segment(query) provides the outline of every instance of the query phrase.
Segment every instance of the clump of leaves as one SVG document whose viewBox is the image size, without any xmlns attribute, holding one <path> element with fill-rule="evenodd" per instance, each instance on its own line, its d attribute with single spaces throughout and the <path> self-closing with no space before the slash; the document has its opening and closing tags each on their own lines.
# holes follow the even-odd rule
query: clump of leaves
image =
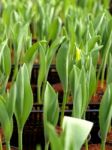
<svg viewBox="0 0 112 150">
<path fill-rule="evenodd" d="M 110 83 L 107 87 L 106 91 L 105 92 L 101 101 L 100 107 L 99 110 L 99 121 L 101 136 L 101 150 L 105 150 L 105 145 L 107 134 L 109 130 L 110 125 L 112 117 L 112 93 L 111 91 L 112 87 L 112 83 Z"/>
<path fill-rule="evenodd" d="M 16 88 L 15 83 L 11 88 L 9 92 L 7 92 L 6 96 L 2 97 L 1 95 L 0 98 L 0 120 L 1 126 L 3 129 L 5 139 L 6 143 L 6 149 L 9 150 L 10 150 L 10 140 L 12 135 L 13 129 L 13 117 L 12 119 L 15 110 L 15 106 L 16 94 Z"/>
<path fill-rule="evenodd" d="M 16 83 L 16 87 L 17 93 L 15 107 L 15 115 L 17 123 L 18 129 L 18 138 L 19 150 L 22 150 L 22 146 L 23 146 L 22 142 L 22 138 L 23 130 L 25 123 L 32 109 L 33 103 L 33 96 L 31 87 L 29 77 L 28 70 L 26 64 L 23 64 L 23 65 L 20 69 L 17 75 Z"/>
</svg>

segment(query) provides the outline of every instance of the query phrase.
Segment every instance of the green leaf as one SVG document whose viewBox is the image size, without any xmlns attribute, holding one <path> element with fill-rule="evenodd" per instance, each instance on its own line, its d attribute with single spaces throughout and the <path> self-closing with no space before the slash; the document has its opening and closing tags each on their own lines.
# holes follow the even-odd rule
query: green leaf
<svg viewBox="0 0 112 150">
<path fill-rule="evenodd" d="M 56 68 L 62 84 L 64 91 L 65 92 L 67 92 L 68 86 L 68 44 L 66 40 L 61 46 L 56 57 Z"/>
<path fill-rule="evenodd" d="M 81 118 L 82 116 L 82 96 L 81 85 L 79 85 L 78 91 L 74 97 L 73 98 L 73 107 L 72 116 L 77 118 Z"/>
<path fill-rule="evenodd" d="M 16 86 L 14 83 L 9 92 L 9 93 L 6 104 L 7 108 L 8 115 L 10 119 L 12 118 L 15 108 L 16 92 Z"/>
<path fill-rule="evenodd" d="M 39 38 L 42 39 L 43 39 L 43 35 L 45 30 L 45 24 L 46 26 L 45 21 L 45 17 L 46 15 L 44 11 L 44 8 L 41 2 L 39 1 L 37 1 L 38 12 L 40 15 L 39 14 L 40 17 L 39 24 L 40 22 L 39 27 L 40 27 L 39 30 L 38 35 L 39 33 Z"/>
<path fill-rule="evenodd" d="M 29 25 L 27 22 L 21 29 L 20 27 L 20 31 L 18 36 L 16 40 L 18 41 L 17 52 L 17 63 L 19 61 L 21 52 L 23 50 L 24 46 L 24 42 L 25 36 L 28 32 Z"/>
<path fill-rule="evenodd" d="M 97 85 L 96 80 L 96 70 L 91 61 L 90 64 L 89 70 L 87 76 L 88 74 L 88 78 L 89 90 L 89 97 L 91 100 L 91 97 L 94 93 L 96 89 L 96 83 Z"/>
<path fill-rule="evenodd" d="M 3 42 L 2 42 L 1 46 L 0 59 L 0 64 L 2 72 L 7 76 L 9 76 L 11 69 L 11 61 L 10 50 L 7 45 L 7 40 Z"/>
<path fill-rule="evenodd" d="M 38 48 L 40 44 L 43 44 L 47 42 L 43 40 L 38 42 L 37 42 L 32 45 L 26 52 L 25 54 L 24 61 L 26 63 L 30 63 L 33 58 L 34 55 L 36 55 L 34 54 L 38 52 Z"/>
<path fill-rule="evenodd" d="M 84 67 L 82 67 L 80 78 L 80 82 L 82 90 L 82 116 L 83 116 L 87 108 L 89 102 L 87 101 L 89 100 L 88 93 L 87 78 L 87 74 Z"/>
<path fill-rule="evenodd" d="M 15 110 L 15 114 L 18 125 L 22 128 L 21 117 L 23 114 L 23 108 L 24 94 L 24 77 L 22 71 L 24 69 L 21 68 L 18 73 L 16 83 L 16 91 L 17 89 L 16 93 L 17 93 L 16 97 Z"/>
<path fill-rule="evenodd" d="M 4 59 L 4 70 L 6 75 L 9 76 L 11 69 L 11 62 L 10 49 L 9 50 L 8 46 L 6 46 L 4 52 L 4 57 L 3 55 Z"/>
<path fill-rule="evenodd" d="M 94 35 L 95 33 L 93 25 L 93 21 L 89 20 L 89 31 L 91 35 Z M 89 16 L 88 15 L 88 17 L 89 17 Z"/>
<path fill-rule="evenodd" d="M 112 83 L 112 76 L 111 78 L 112 74 L 112 56 L 110 54 L 109 59 L 108 69 L 107 76 L 107 85 L 110 83 Z"/>
<path fill-rule="evenodd" d="M 95 19 L 94 23 L 95 25 L 94 26 L 96 27 L 94 27 L 97 34 L 101 28 L 102 23 L 103 23 L 105 15 L 106 14 L 101 12 L 100 15 L 99 13 Z"/>
<path fill-rule="evenodd" d="M 76 93 L 77 89 L 77 88 L 79 84 L 79 78 L 81 70 L 76 66 L 74 65 L 70 73 L 70 84 L 72 95 L 75 96 L 77 92 Z"/>
<path fill-rule="evenodd" d="M 52 61 L 53 57 L 55 57 L 55 54 L 59 47 L 62 43 L 64 41 L 65 37 L 58 37 L 60 38 L 56 38 L 51 45 L 47 50 L 46 57 L 46 75 L 48 75 L 48 70 L 49 72 L 50 65 Z"/>
<path fill-rule="evenodd" d="M 41 44 L 39 47 L 39 58 L 40 66 L 38 76 L 38 85 L 40 88 L 45 77 L 46 71 L 46 60 L 44 46 L 43 48 Z"/>
<path fill-rule="evenodd" d="M 101 140 L 105 142 L 106 140 L 107 133 L 111 122 L 112 116 L 112 94 L 111 90 L 112 88 L 112 84 L 109 84 L 107 87 L 107 88 L 104 94 L 100 104 L 99 113 L 99 121 L 101 136 Z"/>
<path fill-rule="evenodd" d="M 90 132 L 93 125 L 93 123 L 85 120 L 79 119 L 74 118 L 65 116 L 63 121 L 64 137 L 64 150 L 80 150 L 86 139 L 89 133 Z"/>
<path fill-rule="evenodd" d="M 63 147 L 61 138 L 56 132 L 56 130 L 54 126 L 49 123 L 47 123 L 48 132 L 49 136 L 49 140 L 51 144 L 51 149 L 54 150 L 63 150 Z"/>
<path fill-rule="evenodd" d="M 80 72 L 81 72 L 79 68 L 78 67 L 74 65 L 72 70 L 70 74 L 70 82 L 71 92 L 73 99 L 73 109 L 72 114 L 74 117 L 81 118 L 82 116 L 81 115 L 82 101 L 82 90 L 81 85 L 79 81 L 80 77 L 78 76 L 80 76 Z"/>
<path fill-rule="evenodd" d="M 6 107 L 4 98 L 0 96 L 0 121 L 4 132 L 5 140 L 9 142 L 12 134 L 12 129 L 13 127 L 12 122 L 12 118 L 10 121 Z"/>
<path fill-rule="evenodd" d="M 57 123 L 59 115 L 59 109 L 58 100 L 58 96 L 55 92 L 54 90 L 48 82 L 47 81 L 46 90 L 45 88 L 44 103 L 44 119 L 45 123 L 48 122 L 55 126 Z"/>
<path fill-rule="evenodd" d="M 87 42 L 88 44 L 88 52 L 90 52 L 94 47 L 96 43 L 100 40 L 100 36 L 94 36 Z"/>
<path fill-rule="evenodd" d="M 25 64 L 20 68 L 20 69 L 17 76 L 16 85 L 17 94 L 16 98 L 15 109 L 15 114 L 18 126 L 19 129 L 23 129 L 25 123 L 32 109 L 33 102 L 33 98 L 32 89 L 31 89 L 29 77 L 27 68 Z"/>
<path fill-rule="evenodd" d="M 84 68 L 83 66 L 81 70 L 74 65 L 72 70 L 70 74 L 70 82 L 71 92 L 73 99 L 73 116 L 76 117 L 81 118 L 84 114 L 88 104 L 88 89 L 86 81 L 86 73 Z"/>
<path fill-rule="evenodd" d="M 91 54 L 93 65 L 96 66 L 98 61 L 98 58 L 99 50 L 101 50 L 103 46 L 102 45 L 100 46 L 96 46 L 91 50 Z"/>
<path fill-rule="evenodd" d="M 11 36 L 12 42 L 14 46 L 15 54 L 17 51 L 18 42 L 17 38 L 18 40 L 18 36 L 20 32 L 20 30 L 22 26 L 22 22 L 21 21 L 17 21 L 14 25 L 13 23 L 12 26 L 10 28 L 11 32 L 10 30 L 11 34 Z"/>
<path fill-rule="evenodd" d="M 61 28 L 62 22 L 60 18 L 59 17 L 55 19 L 54 19 L 52 23 L 50 25 L 48 29 L 48 38 L 49 40 L 53 40 L 56 39 L 56 38 L 59 34 L 61 30 Z"/>
<path fill-rule="evenodd" d="M 31 73 L 32 67 L 34 63 L 35 59 L 38 54 L 38 49 L 40 44 L 43 44 L 47 42 L 45 41 L 39 41 L 41 42 L 37 42 L 30 47 L 26 52 L 25 54 L 24 61 L 26 64 L 28 68 L 29 74 L 30 77 L 31 75 Z"/>
<path fill-rule="evenodd" d="M 65 14 L 67 14 L 70 7 L 74 4 L 73 1 L 74 0 L 68 1 L 70 0 L 64 0 L 63 3 L 63 10 L 62 8 L 63 13 L 63 17 L 67 15 Z M 73 3 L 72 5 L 70 4 Z"/>
<path fill-rule="evenodd" d="M 1 43 L 0 48 L 0 85 L 1 83 L 0 88 L 0 92 L 2 95 L 5 91 L 8 80 L 10 74 L 11 68 L 11 60 L 10 51 L 7 45 L 7 39 Z"/>
<path fill-rule="evenodd" d="M 3 12 L 3 21 L 7 27 L 11 24 L 10 23 L 11 14 L 13 10 L 12 5 L 10 5 L 6 7 Z"/>
</svg>

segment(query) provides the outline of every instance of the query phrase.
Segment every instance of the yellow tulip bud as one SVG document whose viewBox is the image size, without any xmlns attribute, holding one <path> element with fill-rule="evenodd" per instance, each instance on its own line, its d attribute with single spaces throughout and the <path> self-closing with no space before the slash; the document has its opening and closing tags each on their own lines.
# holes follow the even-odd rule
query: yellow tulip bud
<svg viewBox="0 0 112 150">
<path fill-rule="evenodd" d="M 78 48 L 76 48 L 76 61 L 79 61 L 81 58 L 81 50 Z"/>
</svg>

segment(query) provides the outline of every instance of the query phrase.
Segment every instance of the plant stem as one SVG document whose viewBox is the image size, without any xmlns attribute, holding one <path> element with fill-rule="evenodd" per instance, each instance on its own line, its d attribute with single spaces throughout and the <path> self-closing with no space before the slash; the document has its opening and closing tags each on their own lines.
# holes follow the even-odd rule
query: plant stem
<svg viewBox="0 0 112 150">
<path fill-rule="evenodd" d="M 22 137 L 23 129 L 18 129 L 18 140 L 19 150 L 22 150 Z"/>
<path fill-rule="evenodd" d="M 109 131 L 107 132 L 111 132 L 112 128 L 111 123 L 110 122 Z"/>
<path fill-rule="evenodd" d="M 2 150 L 2 143 L 1 134 L 0 137 L 0 150 Z"/>
<path fill-rule="evenodd" d="M 88 136 L 85 141 L 85 149 L 88 150 Z M 85 121 L 86 116 L 86 112 L 84 112 L 83 118 Z"/>
<path fill-rule="evenodd" d="M 101 143 L 101 150 L 105 150 L 105 142 L 103 140 Z"/>
<path fill-rule="evenodd" d="M 15 65 L 14 71 L 12 79 L 12 86 L 14 82 L 15 81 L 18 70 L 18 65 Z"/>
<path fill-rule="evenodd" d="M 101 72 L 103 67 L 103 63 L 101 63 L 100 68 L 98 70 L 97 76 L 96 80 L 97 78 L 97 84 L 100 77 Z M 104 60 L 103 58 L 102 62 L 103 60 Z"/>
<path fill-rule="evenodd" d="M 102 72 L 101 83 L 101 87 L 103 87 L 104 76 L 105 74 L 105 70 L 108 58 L 110 50 L 111 44 L 112 30 L 109 37 L 109 42 L 108 40 L 107 45 L 108 43 L 107 48 L 105 52 L 104 59 L 104 63 Z"/>
<path fill-rule="evenodd" d="M 48 150 L 49 148 L 49 142 L 46 142 L 45 146 L 45 150 Z"/>
<path fill-rule="evenodd" d="M 42 99 L 43 100 L 44 100 L 44 96 L 46 85 L 47 81 L 46 77 L 43 83 L 42 92 L 42 97 L 41 95 Z"/>
<path fill-rule="evenodd" d="M 41 101 L 40 90 L 41 88 L 38 84 L 37 91 L 37 96 L 38 94 L 37 99 L 38 97 L 37 102 L 39 104 L 43 103 Z"/>
<path fill-rule="evenodd" d="M 67 96 L 67 92 L 64 92 L 63 100 L 62 105 L 62 107 L 60 119 L 60 126 L 62 126 L 62 125 L 64 114 L 66 104 Z"/>
<path fill-rule="evenodd" d="M 102 72 L 101 82 L 101 86 L 103 89 L 104 83 L 104 79 L 106 66 L 107 58 L 107 54 L 104 62 L 104 64 Z"/>
<path fill-rule="evenodd" d="M 10 142 L 9 141 L 7 142 L 6 140 L 6 150 L 10 150 Z"/>
<path fill-rule="evenodd" d="M 2 143 L 0 143 L 0 150 L 2 150 Z"/>
<path fill-rule="evenodd" d="M 86 150 L 88 150 L 88 139 L 86 139 L 85 144 L 85 146 Z"/>
</svg>

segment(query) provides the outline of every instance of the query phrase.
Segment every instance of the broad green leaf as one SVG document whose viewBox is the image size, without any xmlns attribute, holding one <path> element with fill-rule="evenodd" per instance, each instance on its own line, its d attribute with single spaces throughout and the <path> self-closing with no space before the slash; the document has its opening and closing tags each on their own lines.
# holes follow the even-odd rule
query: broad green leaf
<svg viewBox="0 0 112 150">
<path fill-rule="evenodd" d="M 11 13 L 11 22 L 12 24 L 11 25 L 15 23 L 16 22 L 18 22 L 20 16 L 19 15 L 17 11 L 15 10 L 14 9 Z"/>
<path fill-rule="evenodd" d="M 70 84 L 71 90 L 72 94 L 71 92 L 73 99 L 73 110 L 72 114 L 74 117 L 81 118 L 81 114 L 82 104 L 82 90 L 81 85 L 79 81 L 80 77 L 80 69 L 74 65 L 72 70 L 70 74 Z"/>
<path fill-rule="evenodd" d="M 68 1 L 70 0 L 64 0 L 63 4 L 64 6 L 64 16 L 66 16 L 67 15 L 70 8 L 75 6 L 75 1 L 73 0 Z"/>
<path fill-rule="evenodd" d="M 112 76 L 111 78 L 112 74 L 112 56 L 110 54 L 109 59 L 109 61 L 107 74 L 107 84 L 111 83 L 112 81 Z"/>
<path fill-rule="evenodd" d="M 10 90 L 8 94 L 9 94 L 7 100 L 6 105 L 9 118 L 11 119 L 15 110 L 15 106 L 16 94 L 16 86 L 14 83 Z"/>
<path fill-rule="evenodd" d="M 108 36 L 106 40 L 105 46 L 103 48 L 101 52 L 102 58 L 104 58 L 104 60 L 106 60 L 109 54 L 110 49 L 112 44 L 111 40 L 112 38 L 112 31 L 111 29 L 110 34 L 108 34 Z"/>
<path fill-rule="evenodd" d="M 66 40 L 61 46 L 56 57 L 56 68 L 60 79 L 65 93 L 66 91 L 67 93 L 68 85 L 68 43 Z"/>
<path fill-rule="evenodd" d="M 88 44 L 88 51 L 90 52 L 94 47 L 96 43 L 100 40 L 100 36 L 94 36 L 87 42 Z"/>
<path fill-rule="evenodd" d="M 10 27 L 11 32 L 10 30 L 11 33 L 11 37 L 9 37 L 13 40 L 12 41 L 14 47 L 15 53 L 17 51 L 18 41 L 17 39 L 20 32 L 20 28 L 22 27 L 22 22 L 20 21 L 18 21 Z"/>
<path fill-rule="evenodd" d="M 25 54 L 24 61 L 26 64 L 28 68 L 29 74 L 31 77 L 31 72 L 34 61 L 38 53 L 38 49 L 40 44 L 43 44 L 47 42 L 45 41 L 39 41 L 41 42 L 37 42 L 30 47 L 26 52 Z"/>
<path fill-rule="evenodd" d="M 7 45 L 7 39 L 1 43 L 0 48 L 0 92 L 2 95 L 5 91 L 8 80 L 9 74 L 10 76 L 11 66 L 11 62 L 10 51 Z"/>
<path fill-rule="evenodd" d="M 103 56 L 103 60 L 102 58 L 103 62 L 102 64 L 103 66 L 101 77 L 102 82 L 104 79 L 104 77 L 106 65 L 108 61 L 109 57 L 110 49 L 112 45 L 111 38 L 112 40 L 112 30 L 111 30 L 109 35 L 104 51 L 105 49 Z"/>
<path fill-rule="evenodd" d="M 32 109 L 33 103 L 33 95 L 31 87 L 29 78 L 28 73 L 27 67 L 24 65 L 23 68 L 24 68 L 23 72 L 24 80 L 24 94 L 23 109 L 23 114 L 22 121 L 24 125 Z"/>
<path fill-rule="evenodd" d="M 89 30 L 91 35 L 95 35 L 95 33 L 93 25 L 93 21 L 90 21 L 89 19 Z"/>
<path fill-rule="evenodd" d="M 98 58 L 99 50 L 101 50 L 103 46 L 102 45 L 100 46 L 96 46 L 91 50 L 91 54 L 93 65 L 96 66 L 98 61 Z"/>
<path fill-rule="evenodd" d="M 76 119 L 72 117 L 66 117 L 65 115 L 62 128 L 62 131 L 60 135 L 57 134 L 54 126 L 49 123 L 47 123 L 47 125 L 49 133 L 49 142 L 50 140 L 52 150 L 58 150 L 56 149 L 62 150 L 66 150 L 70 149 L 71 150 L 76 150 L 74 149 L 80 150 L 81 147 L 88 135 L 93 125 L 93 123 L 91 122 L 79 119 Z"/>
<path fill-rule="evenodd" d="M 6 7 L 3 12 L 3 16 L 1 17 L 3 17 L 3 21 L 7 27 L 7 29 L 10 24 L 10 20 L 11 14 L 13 10 L 13 9 L 12 5 L 10 5 Z"/>
<path fill-rule="evenodd" d="M 10 51 L 7 45 L 7 40 L 3 42 L 2 43 L 0 47 L 1 47 L 0 57 L 0 61 L 1 71 L 7 76 L 9 76 L 11 69 L 11 60 Z"/>
<path fill-rule="evenodd" d="M 107 84 L 108 84 L 112 83 L 112 67 L 110 68 L 108 68 L 107 80 Z"/>
<path fill-rule="evenodd" d="M 58 49 L 60 45 L 61 43 L 62 45 L 63 40 L 64 42 L 65 37 L 60 37 L 62 38 L 56 38 L 56 40 L 54 40 L 54 41 L 51 45 L 47 50 L 46 57 L 46 75 L 48 75 L 48 70 L 49 72 L 50 65 L 54 56 L 55 56 L 55 54 Z"/>
<path fill-rule="evenodd" d="M 74 118 L 65 116 L 63 122 L 64 138 L 64 150 L 80 150 L 85 141 L 87 137 L 90 132 L 93 125 L 93 123 L 85 120 L 79 119 Z"/>
<path fill-rule="evenodd" d="M 77 88 L 79 84 L 79 78 L 81 70 L 76 66 L 74 65 L 70 73 L 70 86 L 71 88 L 72 96 L 75 96 L 76 94 Z"/>
<path fill-rule="evenodd" d="M 70 74 L 70 84 L 73 100 L 73 115 L 74 117 L 78 117 L 81 118 L 82 117 L 81 113 L 82 109 L 82 83 L 80 82 L 81 74 L 82 76 L 80 69 L 75 66 L 73 66 L 73 68 Z"/>
<path fill-rule="evenodd" d="M 74 28 L 73 24 L 72 24 L 69 30 L 71 30 L 69 32 L 71 33 L 67 33 L 71 35 L 67 35 L 70 37 L 69 46 L 69 57 L 68 55 L 69 59 L 69 65 L 68 63 L 69 67 L 69 69 L 68 67 L 69 71 L 68 69 L 69 73 L 72 69 L 73 65 L 75 61 L 75 49 L 74 51 L 76 44 L 75 46 L 74 40 L 75 42 L 75 36 L 74 31 L 73 33 Z M 70 22 L 71 22 L 71 21 L 70 20 Z"/>
<path fill-rule="evenodd" d="M 5 140 L 9 142 L 11 137 L 12 133 L 13 124 L 11 123 L 13 123 L 11 118 L 11 120 L 10 121 L 6 107 L 4 98 L 0 96 L 0 122 L 2 126 L 4 132 Z"/>
<path fill-rule="evenodd" d="M 39 47 L 39 60 L 40 66 L 38 76 L 38 85 L 40 88 L 45 77 L 46 71 L 46 62 L 45 51 L 44 46 L 43 48 L 41 44 Z"/>
<path fill-rule="evenodd" d="M 98 33 L 100 29 L 104 19 L 105 15 L 105 13 L 102 14 L 101 12 L 100 15 L 99 13 L 95 19 L 94 23 L 95 25 L 94 24 L 95 28 L 96 33 Z"/>
<path fill-rule="evenodd" d="M 90 63 L 90 67 L 88 71 L 88 75 L 87 73 L 88 77 L 89 91 L 89 97 L 91 100 L 91 97 L 94 93 L 96 89 L 96 83 L 97 85 L 96 80 L 96 70 L 91 61 Z"/>
<path fill-rule="evenodd" d="M 20 68 L 20 69 L 17 76 L 16 85 L 17 94 L 16 98 L 15 109 L 15 114 L 18 126 L 19 129 L 23 129 L 25 123 L 32 109 L 33 102 L 33 98 L 32 89 L 31 89 L 29 77 L 27 68 L 25 64 Z"/>
<path fill-rule="evenodd" d="M 87 81 L 87 76 L 86 78 L 87 75 L 85 71 L 85 69 L 83 66 L 81 72 L 80 76 L 80 80 L 82 95 L 82 114 L 81 115 L 83 116 L 87 108 L 88 104 L 88 98 L 89 100 L 88 96 L 88 92 Z"/>
<path fill-rule="evenodd" d="M 62 22 L 60 18 L 59 17 L 54 20 L 53 21 L 50 25 L 48 31 L 48 38 L 49 40 L 53 40 L 56 39 L 56 38 L 59 34 L 61 30 L 61 28 Z"/>
<path fill-rule="evenodd" d="M 86 81 L 87 81 L 86 74 L 84 67 L 83 66 L 81 70 L 75 66 L 73 66 L 73 68 L 70 74 L 70 82 L 71 92 L 73 99 L 73 116 L 76 117 L 80 118 L 83 117 L 84 114 L 88 104 L 88 89 Z"/>
<path fill-rule="evenodd" d="M 18 37 L 16 40 L 18 40 L 17 53 L 17 63 L 19 61 L 21 52 L 22 51 L 24 47 L 24 43 L 25 35 L 27 35 L 28 31 L 29 24 L 27 22 L 20 30 Z"/>
<path fill-rule="evenodd" d="M 106 140 L 107 133 L 111 122 L 112 116 L 112 93 L 111 91 L 112 87 L 112 83 L 108 85 L 106 90 L 101 101 L 99 111 L 99 121 L 101 136 L 101 140 L 105 142 Z"/>
<path fill-rule="evenodd" d="M 26 52 L 25 54 L 24 61 L 26 63 L 30 63 L 33 58 L 33 57 L 35 54 L 35 53 L 39 52 L 37 50 L 39 43 L 40 42 L 37 42 L 31 46 Z"/>
<path fill-rule="evenodd" d="M 22 128 L 21 117 L 23 114 L 23 108 L 24 94 L 24 77 L 22 71 L 24 69 L 21 68 L 18 73 L 16 81 L 16 91 L 17 89 L 16 93 L 17 93 L 16 97 L 15 110 L 15 114 L 18 125 Z"/>
<path fill-rule="evenodd" d="M 45 17 L 46 15 L 44 11 L 44 8 L 41 2 L 39 1 L 37 1 L 38 11 L 39 15 L 40 13 L 40 18 L 39 23 L 40 23 L 39 25 L 40 29 L 39 27 L 39 32 L 38 35 L 39 33 L 39 38 L 42 39 L 43 39 L 43 35 L 45 30 Z"/>
<path fill-rule="evenodd" d="M 48 132 L 49 138 L 49 140 L 51 144 L 51 149 L 54 150 L 63 150 L 63 146 L 61 138 L 56 132 L 56 130 L 54 126 L 49 123 L 47 123 Z"/>
<path fill-rule="evenodd" d="M 57 123 L 59 115 L 59 107 L 58 100 L 58 96 L 55 92 L 54 90 L 48 82 L 47 83 L 44 96 L 44 119 L 45 123 L 48 122 L 55 126 Z"/>
<path fill-rule="evenodd" d="M 35 54 L 35 53 L 39 52 L 37 50 L 39 46 L 39 44 L 43 44 L 47 42 L 43 40 L 44 41 L 40 41 L 35 43 L 27 50 L 24 58 L 24 62 L 26 63 L 30 63 L 33 58 L 33 57 Z"/>
<path fill-rule="evenodd" d="M 11 61 L 10 50 L 7 45 L 4 49 L 4 50 L 3 54 L 4 52 L 3 56 L 4 70 L 5 74 L 8 76 L 9 76 L 11 69 Z"/>
<path fill-rule="evenodd" d="M 83 100 L 82 96 L 81 85 L 79 85 L 79 87 L 75 96 L 74 98 L 73 96 L 73 107 L 72 116 L 77 118 L 81 118 L 82 116 L 82 100 Z"/>
</svg>

